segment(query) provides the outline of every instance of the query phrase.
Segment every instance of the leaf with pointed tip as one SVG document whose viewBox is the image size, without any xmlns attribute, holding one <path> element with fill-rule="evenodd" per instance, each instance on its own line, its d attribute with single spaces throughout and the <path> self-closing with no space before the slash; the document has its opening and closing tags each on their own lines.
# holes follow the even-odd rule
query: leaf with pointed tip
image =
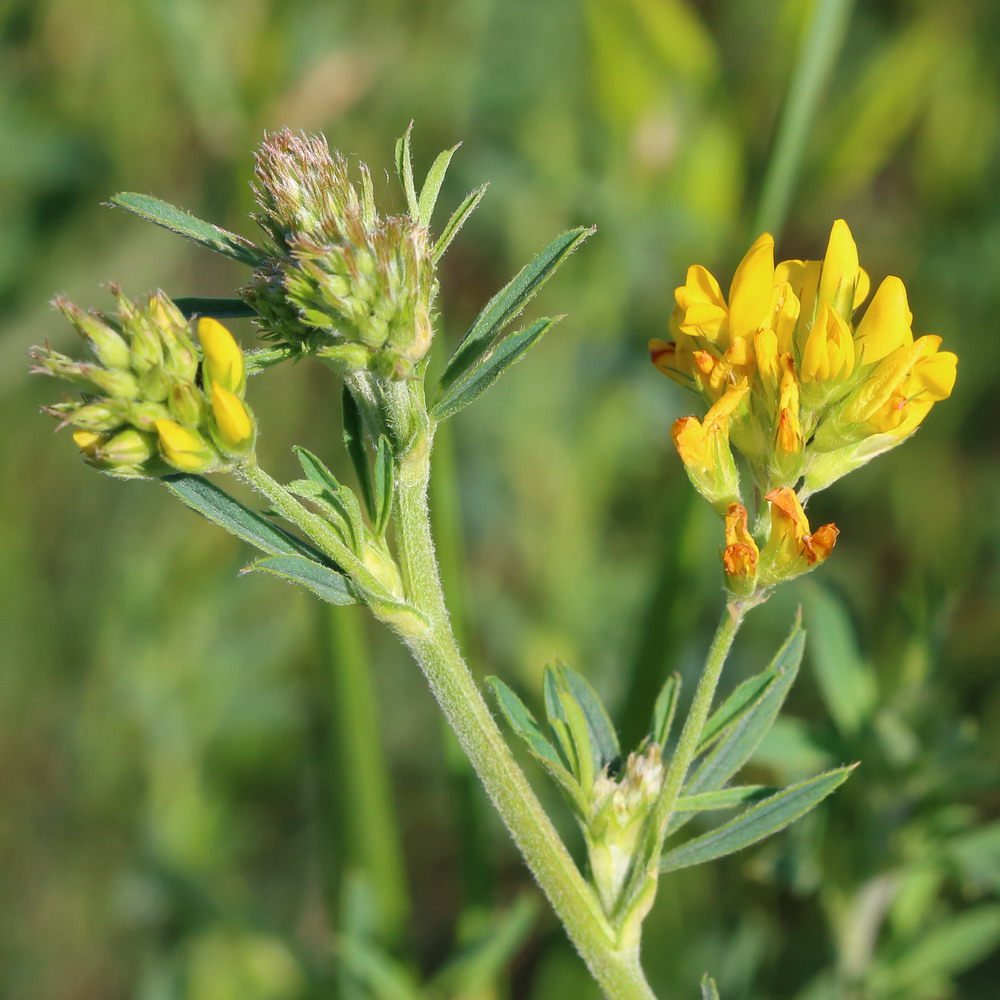
<svg viewBox="0 0 1000 1000">
<path fill-rule="evenodd" d="M 577 807 L 585 811 L 585 801 L 579 784 L 567 768 L 558 751 L 542 732 L 534 717 L 514 691 L 498 678 L 491 676 L 486 681 L 502 713 L 513 731 L 526 745 L 531 753 L 546 769 Z"/>
<path fill-rule="evenodd" d="M 730 723 L 720 736 L 714 748 L 703 761 L 685 787 L 684 793 L 689 795 L 722 787 L 748 760 L 775 719 L 797 675 L 804 649 L 805 633 L 797 622 L 767 670 L 775 675 L 770 683 L 757 695 L 756 700 Z"/>
<path fill-rule="evenodd" d="M 513 365 L 524 357 L 543 335 L 563 317 L 540 319 L 527 328 L 504 339 L 492 352 L 487 354 L 481 364 L 462 381 L 446 390 L 431 409 L 430 413 L 436 420 L 444 420 L 452 416 L 479 396 Z"/>
<path fill-rule="evenodd" d="M 326 501 L 332 504 L 340 518 L 348 525 L 350 533 L 350 541 L 344 539 L 353 551 L 361 556 L 364 546 L 364 527 L 360 505 L 352 490 L 340 483 L 333 474 L 319 458 L 303 447 L 297 445 L 292 447 L 300 464 L 308 479 L 321 488 L 324 492 Z"/>
<path fill-rule="evenodd" d="M 186 317 L 203 316 L 218 318 L 253 318 L 257 313 L 243 300 L 239 298 L 218 298 L 182 297 L 173 299 L 174 304 Z"/>
<path fill-rule="evenodd" d="M 263 348 L 248 352 L 244 356 L 246 375 L 254 375 L 283 361 L 296 356 L 297 352 L 288 345 L 280 345 L 270 348 Z"/>
<path fill-rule="evenodd" d="M 752 706 L 777 676 L 773 669 L 769 668 L 739 684 L 719 708 L 709 718 L 702 733 L 698 748 L 698 754 L 704 753 L 731 723 Z"/>
<path fill-rule="evenodd" d="M 264 253 L 243 237 L 201 220 L 187 212 L 155 197 L 132 192 L 122 192 L 113 196 L 110 204 L 123 208 L 143 218 L 191 240 L 206 248 L 253 267 L 259 266 L 267 258 Z"/>
<path fill-rule="evenodd" d="M 586 722 L 594 758 L 595 769 L 599 772 L 603 767 L 615 761 L 621 754 L 617 733 L 601 700 L 592 686 L 580 673 L 571 666 L 560 664 L 555 668 L 559 673 L 562 683 L 583 712 Z"/>
<path fill-rule="evenodd" d="M 372 944 L 357 934 L 344 935 L 336 941 L 335 953 L 339 966 L 353 982 L 363 987 L 364 995 L 381 1000 L 423 1000 L 425 995 L 411 970 L 388 953 Z"/>
<path fill-rule="evenodd" d="M 323 600 L 331 604 L 345 606 L 359 603 L 351 590 L 347 579 L 340 573 L 328 567 L 319 565 L 311 560 L 298 555 L 276 555 L 257 560 L 241 572 L 246 573 L 259 571 L 268 573 L 298 584 L 302 586 Z"/>
<path fill-rule="evenodd" d="M 654 706 L 651 740 L 663 748 L 668 740 L 676 710 L 681 681 L 679 674 L 673 673 L 666 681 L 662 687 Z"/>
<path fill-rule="evenodd" d="M 520 313 L 559 266 L 596 229 L 580 227 L 564 233 L 557 237 L 534 258 L 500 291 L 490 299 L 470 328 L 447 364 L 440 381 L 439 390 L 445 392 L 480 362 L 496 339 L 513 319 Z"/>
<path fill-rule="evenodd" d="M 705 973 L 701 983 L 701 988 L 702 1000 L 720 1000 L 718 990 L 714 980 Z"/>
<path fill-rule="evenodd" d="M 361 413 L 355 398 L 345 384 L 342 395 L 343 429 L 344 442 L 359 482 L 362 499 L 369 516 L 374 523 L 377 513 L 371 470 L 365 445 L 365 438 Z"/>
<path fill-rule="evenodd" d="M 245 506 L 203 477 L 178 472 L 161 478 L 166 486 L 190 507 L 234 535 L 265 552 L 273 554 L 301 555 L 322 565 L 330 566 L 330 561 L 314 548 Z"/>
<path fill-rule="evenodd" d="M 376 515 L 373 526 L 376 536 L 380 538 L 384 536 L 392 511 L 394 484 L 392 449 L 387 438 L 383 435 L 379 440 L 375 460 L 374 479 Z"/>
<path fill-rule="evenodd" d="M 402 137 L 397 140 L 395 150 L 396 171 L 404 190 L 407 204 L 408 213 L 413 220 L 418 220 L 419 216 L 418 201 L 415 189 L 413 173 L 411 147 L 411 135 L 414 123 L 411 121 Z"/>
<path fill-rule="evenodd" d="M 453 156 L 461 144 L 459 143 L 449 149 L 441 152 L 434 161 L 425 179 L 418 201 L 418 223 L 425 229 L 429 228 L 432 216 L 440 191 L 445 176 Z"/>
<path fill-rule="evenodd" d="M 478 205 L 488 187 L 488 182 L 470 192 L 453 213 L 435 244 L 432 253 L 433 259 L 436 264 L 446 251 L 457 234 Z"/>
<path fill-rule="evenodd" d="M 800 783 L 790 786 L 752 806 L 731 821 L 666 853 L 661 860 L 661 872 L 667 872 L 704 863 L 739 851 L 776 833 L 809 811 L 844 782 L 856 765 L 851 765 L 830 771 Z"/>
<path fill-rule="evenodd" d="M 678 813 L 692 813 L 733 808 L 760 800 L 773 794 L 779 790 L 768 786 L 746 785 L 687 796 L 680 796 L 675 808 Z"/>
<path fill-rule="evenodd" d="M 586 717 L 581 707 L 570 693 L 557 668 L 551 665 L 545 668 L 543 683 L 544 700 L 548 724 L 556 736 L 566 767 L 584 790 L 592 788 L 597 772 L 597 752 L 593 746 Z"/>
</svg>

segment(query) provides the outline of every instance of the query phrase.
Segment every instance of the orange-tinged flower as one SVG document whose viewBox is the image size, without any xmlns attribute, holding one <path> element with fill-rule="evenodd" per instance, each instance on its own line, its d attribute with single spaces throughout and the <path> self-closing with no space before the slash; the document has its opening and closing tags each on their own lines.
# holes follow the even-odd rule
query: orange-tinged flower
<svg viewBox="0 0 1000 1000">
<path fill-rule="evenodd" d="M 776 443 L 779 452 L 785 455 L 799 454 L 803 449 L 804 437 L 800 419 L 799 386 L 790 358 L 786 355 L 787 360 L 782 378 L 778 404 L 779 416 Z"/>
<path fill-rule="evenodd" d="M 742 504 L 733 503 L 728 506 L 725 516 L 725 533 L 726 545 L 723 552 L 723 565 L 728 585 L 734 592 L 745 595 L 753 590 L 756 583 L 759 549 L 748 528 L 748 512 Z"/>
<path fill-rule="evenodd" d="M 826 524 L 811 533 L 808 520 L 796 494 L 792 489 L 786 487 L 768 492 L 765 498 L 771 505 L 771 523 L 770 536 L 761 556 L 763 565 L 762 580 L 765 586 L 770 586 L 808 571 L 824 561 L 833 549 L 839 532 L 834 524 Z"/>
</svg>

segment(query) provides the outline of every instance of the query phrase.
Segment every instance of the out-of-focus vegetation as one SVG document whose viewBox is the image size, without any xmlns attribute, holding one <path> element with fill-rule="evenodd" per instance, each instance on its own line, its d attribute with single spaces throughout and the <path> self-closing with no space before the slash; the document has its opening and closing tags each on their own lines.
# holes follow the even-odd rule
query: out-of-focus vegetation
<svg viewBox="0 0 1000 1000">
<path fill-rule="evenodd" d="M 572 313 L 523 366 L 457 423 L 436 486 L 446 566 L 475 668 L 536 692 L 546 659 L 576 663 L 608 698 L 629 741 L 641 733 L 652 695 L 668 671 L 695 672 L 720 605 L 717 524 L 695 502 L 666 430 L 693 403 L 648 365 L 645 339 L 662 334 L 685 265 L 700 261 L 724 274 L 748 244 L 781 108 L 812 4 L 614 0 L 368 0 L 10 0 L 0 11 L 0 246 L 2 462 L 0 738 L 0 982 L 15 1000 L 292 1000 L 304 997 L 592 998 L 597 993 L 552 920 L 511 901 L 532 888 L 506 837 L 457 764 L 414 665 L 384 634 L 364 634 L 353 609 L 328 609 L 268 579 L 234 579 L 247 553 L 153 485 L 115 482 L 87 470 L 36 407 L 52 400 L 53 384 L 24 375 L 29 344 L 71 345 L 71 329 L 45 305 L 56 290 L 85 305 L 110 304 L 98 284 L 115 278 L 133 295 L 159 285 L 173 295 L 227 295 L 244 276 L 235 266 L 99 203 L 119 189 L 149 191 L 237 231 L 249 232 L 251 152 L 265 128 L 322 129 L 337 148 L 390 171 L 392 143 L 412 117 L 418 162 L 461 139 L 443 203 L 490 179 L 488 196 L 444 261 L 442 335 L 453 340 L 487 297 L 558 229 L 595 222 L 600 231 L 545 290 L 545 309 Z M 852 780 L 814 815 L 761 848 L 666 880 L 647 931 L 647 968 L 660 996 L 692 997 L 703 970 L 716 976 L 723 1000 L 989 1000 L 1000 977 L 1000 559 L 997 317 L 1000 313 L 1000 8 L 991 0 L 858 2 L 811 130 L 779 246 L 782 256 L 817 256 L 834 217 L 848 219 L 873 279 L 894 272 L 906 280 L 918 334 L 937 333 L 961 356 L 957 389 L 910 443 L 821 496 L 815 519 L 842 527 L 838 549 L 816 578 L 773 599 L 740 637 L 728 682 L 762 665 L 802 599 L 812 650 L 785 719 L 754 762 L 761 779 L 784 782 L 821 765 L 863 761 Z M 407 884 L 403 927 L 372 911 L 364 843 L 352 832 L 352 759 L 341 680 L 329 658 L 362 644 L 373 670 Z M 291 442 L 335 454 L 338 388 L 327 371 L 301 366 L 261 375 L 249 386 L 266 462 L 291 476 Z M 490 943 L 442 976 L 459 944 Z"/>
</svg>

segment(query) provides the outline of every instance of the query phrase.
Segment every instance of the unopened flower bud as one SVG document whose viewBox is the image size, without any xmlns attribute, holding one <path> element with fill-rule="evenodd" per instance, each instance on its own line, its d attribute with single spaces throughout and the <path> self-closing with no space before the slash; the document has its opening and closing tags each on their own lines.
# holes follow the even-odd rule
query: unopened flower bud
<svg viewBox="0 0 1000 1000">
<path fill-rule="evenodd" d="M 205 384 L 220 385 L 230 392 L 242 395 L 246 382 L 243 353 L 229 331 L 215 319 L 208 317 L 199 319 L 197 327 L 198 337 L 202 346 L 203 364 L 202 376 Z"/>
<path fill-rule="evenodd" d="M 160 453 L 166 462 L 180 471 L 193 474 L 199 474 L 211 470 L 220 464 L 219 455 L 198 432 L 184 427 L 169 419 L 164 419 L 156 422 Z"/>
<path fill-rule="evenodd" d="M 255 436 L 255 428 L 253 418 L 247 406 L 239 396 L 218 384 L 213 384 L 211 388 L 212 427 L 214 441 L 222 452 L 231 456 L 245 456 L 252 448 Z"/>
<path fill-rule="evenodd" d="M 52 304 L 66 316 L 81 335 L 89 344 L 95 355 L 104 366 L 114 369 L 128 369 L 131 361 L 129 346 L 118 332 L 96 315 L 86 312 L 62 296 L 58 296 L 52 300 Z"/>
<path fill-rule="evenodd" d="M 196 386 L 191 382 L 175 383 L 171 386 L 167 401 L 167 405 L 171 416 L 174 420 L 184 426 L 197 428 L 201 425 L 206 414 L 204 398 Z"/>
<path fill-rule="evenodd" d="M 726 544 L 723 554 L 723 562 L 726 584 L 729 590 L 739 596 L 746 596 L 753 592 L 756 587 L 759 557 L 759 549 L 748 528 L 748 512 L 744 506 L 734 503 L 728 507 L 725 518 L 725 534 Z"/>
<path fill-rule="evenodd" d="M 765 498 L 771 506 L 771 525 L 769 538 L 761 554 L 761 582 L 764 587 L 769 587 L 813 569 L 825 560 L 833 549 L 839 531 L 833 523 L 827 524 L 811 532 L 808 520 L 795 492 L 788 488 L 780 488 L 767 494 Z"/>
</svg>

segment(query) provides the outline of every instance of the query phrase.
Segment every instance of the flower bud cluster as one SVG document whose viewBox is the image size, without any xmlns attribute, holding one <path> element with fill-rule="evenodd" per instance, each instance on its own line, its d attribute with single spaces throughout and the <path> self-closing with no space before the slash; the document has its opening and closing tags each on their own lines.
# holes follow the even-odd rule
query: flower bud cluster
<svg viewBox="0 0 1000 1000">
<path fill-rule="evenodd" d="M 244 400 L 246 378 L 242 352 L 229 332 L 214 319 L 202 318 L 197 325 L 198 344 L 192 336 L 189 322 L 166 295 L 158 290 L 142 300 L 131 301 L 112 285 L 118 306 L 117 319 L 83 310 L 59 296 L 53 302 L 86 340 L 95 361 L 78 361 L 44 346 L 32 349 L 37 371 L 55 376 L 83 390 L 81 397 L 47 407 L 46 411 L 74 429 L 73 437 L 87 462 L 104 471 L 122 477 L 150 477 L 174 471 L 201 473 L 225 469 L 251 457 L 256 432 L 254 419 Z"/>
<path fill-rule="evenodd" d="M 327 361 L 346 374 L 365 368 L 388 379 L 409 378 L 430 347 L 432 332 L 431 314 L 437 286 L 427 230 L 408 216 L 380 217 L 375 207 L 371 176 L 362 164 L 360 189 L 351 182 L 346 160 L 331 153 L 323 138 L 283 130 L 267 135 L 256 157 L 255 192 L 261 210 L 256 218 L 270 238 L 270 263 L 258 270 L 240 294 L 261 317 L 272 334 Z"/>
<path fill-rule="evenodd" d="M 855 316 L 870 294 L 869 276 L 859 265 L 857 248 L 846 222 L 838 220 L 833 225 L 824 259 L 774 261 L 774 239 L 767 233 L 758 238 L 738 266 L 726 298 L 714 276 L 700 264 L 689 268 L 685 284 L 676 289 L 670 341 L 650 341 L 652 363 L 671 379 L 698 392 L 710 406 L 706 418 L 685 417 L 675 423 L 672 437 L 694 485 L 727 521 L 727 542 L 723 557 L 729 584 L 739 593 L 772 584 L 811 567 L 826 557 L 837 534 L 832 524 L 811 533 L 802 506 L 808 497 L 912 435 L 936 402 L 949 397 L 955 381 L 957 357 L 940 349 L 940 336 L 914 337 L 905 288 L 899 277 L 885 277 L 859 320 Z M 743 457 L 757 491 L 770 505 L 770 529 L 761 551 L 748 530 L 733 451 Z"/>
<path fill-rule="evenodd" d="M 659 744 L 651 743 L 643 749 L 629 754 L 620 775 L 612 778 L 606 767 L 595 781 L 591 795 L 591 814 L 584 826 L 593 877 L 607 911 L 611 912 L 620 895 L 641 845 L 646 823 L 663 787 L 665 772 Z"/>
</svg>

